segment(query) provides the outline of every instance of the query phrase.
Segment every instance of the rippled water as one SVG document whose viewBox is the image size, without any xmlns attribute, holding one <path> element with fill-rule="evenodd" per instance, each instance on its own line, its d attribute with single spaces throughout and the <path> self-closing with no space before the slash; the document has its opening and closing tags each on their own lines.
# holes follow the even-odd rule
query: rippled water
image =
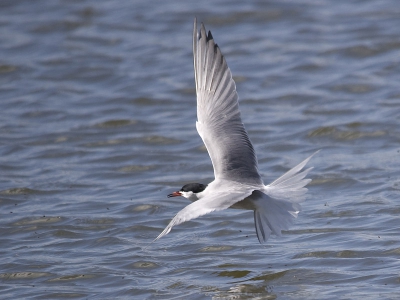
<svg viewBox="0 0 400 300">
<path fill-rule="evenodd" d="M 396 0 L 364 1 L 214 1 L 208 4 L 197 1 L 5 1 L 0 2 L 0 244 L 0 293 L 4 299 L 110 298 L 155 299 L 396 299 L 400 296 L 400 84 L 400 7 Z M 185 198 L 166 198 L 167 194 L 192 181 L 208 182 L 213 179 L 211 162 L 195 128 L 195 99 L 191 47 L 193 16 L 206 23 L 223 51 L 237 83 L 243 120 L 256 149 L 264 181 L 271 181 L 318 149 L 323 150 L 313 158 L 309 196 L 295 225 L 280 238 L 271 238 L 265 246 L 259 244 L 255 233 L 252 212 L 232 209 L 208 215 L 176 227 L 170 234 L 153 244 L 149 244 L 177 212 L 189 203 Z"/>
</svg>

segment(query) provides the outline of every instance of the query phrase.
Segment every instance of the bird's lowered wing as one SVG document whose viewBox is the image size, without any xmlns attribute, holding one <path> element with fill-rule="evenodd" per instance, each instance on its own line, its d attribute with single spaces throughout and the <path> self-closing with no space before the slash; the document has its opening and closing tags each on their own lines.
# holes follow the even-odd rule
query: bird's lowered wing
<svg viewBox="0 0 400 300">
<path fill-rule="evenodd" d="M 225 60 L 213 38 L 211 32 L 206 33 L 206 29 L 202 23 L 199 32 L 197 28 L 197 19 L 194 20 L 193 41 L 194 69 L 197 95 L 197 117 L 196 128 L 207 149 L 213 164 L 215 178 L 260 185 L 262 180 L 258 172 L 257 160 L 254 149 L 241 120 L 235 83 Z"/>
<path fill-rule="evenodd" d="M 254 188 L 249 187 L 237 186 L 230 185 L 229 183 L 225 184 L 221 183 L 221 186 L 225 186 L 221 191 L 215 190 L 202 198 L 190 204 L 177 213 L 177 214 L 171 221 L 161 234 L 153 241 L 155 241 L 159 239 L 167 234 L 171 231 L 172 227 L 182 223 L 209 213 L 226 209 L 237 202 L 242 200 L 248 196 L 253 192 Z M 218 182 L 215 186 L 219 186 Z"/>
</svg>

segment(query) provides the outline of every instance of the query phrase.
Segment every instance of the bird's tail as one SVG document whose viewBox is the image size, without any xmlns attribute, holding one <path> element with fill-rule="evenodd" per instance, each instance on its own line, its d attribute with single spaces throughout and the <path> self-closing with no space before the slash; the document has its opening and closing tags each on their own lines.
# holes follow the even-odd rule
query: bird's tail
<svg viewBox="0 0 400 300">
<path fill-rule="evenodd" d="M 312 155 L 267 186 L 261 191 L 254 191 L 250 197 L 254 206 L 254 217 L 256 232 L 260 243 L 265 243 L 269 237 L 271 233 L 280 236 L 282 230 L 287 230 L 297 216 L 301 209 L 299 202 L 304 201 L 304 194 L 308 191 L 305 187 L 312 179 L 305 179 L 305 177 L 312 167 L 302 171 L 306 164 L 318 151 Z"/>
<path fill-rule="evenodd" d="M 308 189 L 304 187 L 312 180 L 305 178 L 309 171 L 313 169 L 313 167 L 307 168 L 309 169 L 302 170 L 313 156 L 321 150 L 318 150 L 306 159 L 296 166 L 288 171 L 270 184 L 264 187 L 264 193 L 275 199 L 289 200 L 287 201 L 292 202 L 298 203 L 304 200 L 304 195 Z"/>
<path fill-rule="evenodd" d="M 254 191 L 251 196 L 254 207 L 254 219 L 257 236 L 260 243 L 265 243 L 269 237 L 271 233 L 281 237 L 281 230 L 288 230 L 290 225 L 291 225 L 301 209 L 300 204 L 290 202 L 286 200 L 278 200 L 272 198 L 260 191 Z"/>
</svg>

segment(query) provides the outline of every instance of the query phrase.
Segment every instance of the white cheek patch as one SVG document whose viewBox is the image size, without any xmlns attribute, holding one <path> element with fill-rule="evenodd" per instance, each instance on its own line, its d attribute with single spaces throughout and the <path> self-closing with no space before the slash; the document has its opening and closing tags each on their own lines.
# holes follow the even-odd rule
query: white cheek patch
<svg viewBox="0 0 400 300">
<path fill-rule="evenodd" d="M 183 191 L 179 192 L 181 193 L 183 197 L 188 198 L 192 196 L 193 194 L 193 192 L 191 191 L 187 192 Z"/>
</svg>

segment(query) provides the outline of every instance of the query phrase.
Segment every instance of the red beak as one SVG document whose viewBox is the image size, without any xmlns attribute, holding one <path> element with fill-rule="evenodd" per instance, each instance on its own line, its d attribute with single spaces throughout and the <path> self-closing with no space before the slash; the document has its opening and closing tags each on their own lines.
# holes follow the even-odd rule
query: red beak
<svg viewBox="0 0 400 300">
<path fill-rule="evenodd" d="M 168 197 L 174 197 L 181 196 L 181 192 L 180 191 L 176 191 L 172 193 L 167 196 Z"/>
</svg>

